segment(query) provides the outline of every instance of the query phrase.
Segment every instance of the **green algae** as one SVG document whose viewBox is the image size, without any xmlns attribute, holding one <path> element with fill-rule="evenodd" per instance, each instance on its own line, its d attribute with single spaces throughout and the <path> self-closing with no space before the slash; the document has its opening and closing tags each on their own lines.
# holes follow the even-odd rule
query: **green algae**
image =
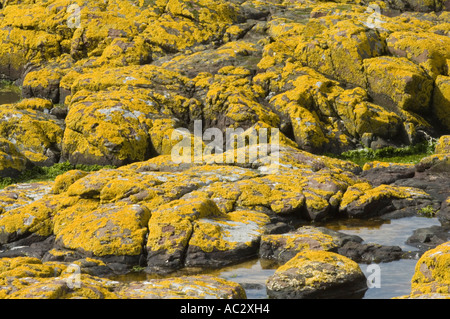
<svg viewBox="0 0 450 319">
<path fill-rule="evenodd" d="M 10 185 L 19 183 L 32 182 L 44 181 L 53 180 L 58 176 L 62 174 L 71 170 L 80 170 L 84 171 L 89 172 L 97 171 L 106 168 L 117 168 L 114 166 L 108 165 L 104 166 L 100 165 L 91 165 L 79 164 L 73 165 L 68 162 L 58 163 L 48 167 L 42 167 L 36 166 L 23 172 L 16 177 L 12 178 L 10 177 L 0 178 L 0 190 Z"/>
<path fill-rule="evenodd" d="M 375 161 L 395 163 L 402 163 L 415 164 L 419 163 L 421 159 L 434 153 L 436 142 L 433 138 L 433 140 L 419 143 L 403 147 L 396 148 L 391 146 L 375 150 L 369 148 L 365 148 L 344 152 L 339 155 L 327 154 L 328 156 L 351 161 L 362 167 L 368 162 Z"/>
</svg>

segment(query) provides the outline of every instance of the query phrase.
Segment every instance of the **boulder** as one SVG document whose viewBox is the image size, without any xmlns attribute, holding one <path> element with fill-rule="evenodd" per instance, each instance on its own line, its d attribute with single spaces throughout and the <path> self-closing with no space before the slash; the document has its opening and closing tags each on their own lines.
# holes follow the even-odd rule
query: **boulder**
<svg viewBox="0 0 450 319">
<path fill-rule="evenodd" d="M 4 138 L 0 138 L 0 177 L 12 177 L 16 176 L 22 172 L 28 167 L 30 166 L 29 161 L 25 156 L 18 151 L 15 145 L 11 142 Z"/>
<path fill-rule="evenodd" d="M 390 34 L 386 41 L 389 52 L 394 56 L 407 58 L 411 61 L 423 67 L 429 76 L 435 79 L 440 75 L 447 75 L 447 61 L 450 57 L 450 41 L 448 37 L 429 32 L 403 32 L 401 31 Z"/>
<path fill-rule="evenodd" d="M 416 201 L 431 199 L 430 195 L 420 189 L 411 187 L 401 187 L 381 184 L 383 185 L 373 187 L 368 183 L 359 183 L 352 186 L 350 186 L 344 194 L 340 206 L 340 213 L 353 218 L 368 218 L 382 215 L 397 210 L 392 200 L 405 199 L 405 205 L 414 207 L 418 205 Z"/>
<path fill-rule="evenodd" d="M 424 294 L 432 294 L 434 293 L 447 295 L 448 298 L 450 284 L 448 270 L 450 266 L 450 261 L 449 257 L 450 253 L 450 246 L 449 242 L 446 242 L 433 249 L 429 250 L 424 254 L 422 256 L 417 263 L 415 268 L 415 272 L 411 280 L 411 296 L 414 297 Z"/>
<path fill-rule="evenodd" d="M 308 251 L 299 253 L 285 264 L 277 269 L 274 274 L 266 282 L 268 296 L 271 298 L 282 299 L 306 299 L 339 298 L 362 297 L 367 289 L 366 278 L 357 263 L 345 257 L 332 252 L 320 251 Z"/>
<path fill-rule="evenodd" d="M 45 109 L 39 111 L 39 106 L 32 108 L 35 102 L 42 106 L 38 99 L 29 101 L 29 105 L 19 101 L 17 109 L 14 105 L 4 105 L 0 106 L 0 131 L 3 137 L 7 139 L 15 145 L 16 150 L 20 152 L 29 162 L 40 166 L 51 165 L 59 161 L 59 157 L 62 138 L 64 131 L 64 123 L 52 115 L 46 114 Z M 11 155 L 14 155 L 14 150 L 11 150 Z"/>
<path fill-rule="evenodd" d="M 426 114 L 430 108 L 430 103 L 433 91 L 433 81 L 431 77 L 422 70 L 419 66 L 405 58 L 395 57 L 383 56 L 364 60 L 364 71 L 367 77 L 368 87 L 369 91 L 375 102 L 375 103 L 396 108 L 421 114 Z"/>
</svg>

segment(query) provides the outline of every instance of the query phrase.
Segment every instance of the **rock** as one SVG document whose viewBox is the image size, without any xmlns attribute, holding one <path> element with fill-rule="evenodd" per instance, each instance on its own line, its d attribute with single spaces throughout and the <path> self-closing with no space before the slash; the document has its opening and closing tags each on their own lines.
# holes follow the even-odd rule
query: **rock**
<svg viewBox="0 0 450 319">
<path fill-rule="evenodd" d="M 436 213 L 437 217 L 440 222 L 444 227 L 449 226 L 450 226 L 450 195 L 446 200 L 442 202 L 440 210 Z"/>
<path fill-rule="evenodd" d="M 64 102 L 65 98 L 64 94 L 60 89 L 60 83 L 63 76 L 67 74 L 74 63 L 74 60 L 67 54 L 63 54 L 62 56 L 48 63 L 40 69 L 29 71 L 25 76 L 23 81 L 22 94 L 24 98 L 31 98 L 35 97 L 39 98 L 48 99 L 55 104 Z"/>
<path fill-rule="evenodd" d="M 374 188 L 368 183 L 360 183 L 349 187 L 344 194 L 340 207 L 340 213 L 350 217 L 367 218 L 377 216 L 381 216 L 397 209 L 393 204 L 393 200 L 400 199 L 408 199 L 404 204 L 410 204 L 407 206 L 416 206 L 416 201 L 431 199 L 430 195 L 417 188 L 407 187 L 398 187 L 384 184 Z"/>
<path fill-rule="evenodd" d="M 153 122 L 153 118 L 170 117 L 175 117 L 188 123 L 191 101 L 187 97 L 185 83 L 187 79 L 174 72 L 152 65 L 147 65 L 140 67 L 134 66 L 111 69 L 86 74 L 78 78 L 71 88 L 73 96 L 66 119 L 66 127 L 62 144 L 62 156 L 67 159 L 73 164 L 109 164 L 118 166 L 146 159 L 152 154 L 152 143 L 147 132 L 158 122 Z M 162 132 L 155 136 L 155 145 L 159 144 Z M 95 92 L 86 95 L 83 89 L 87 89 Z M 154 132 L 159 129 L 155 125 Z"/>
<path fill-rule="evenodd" d="M 16 176 L 25 170 L 30 164 L 29 160 L 22 154 L 17 150 L 16 146 L 5 138 L 0 138 L 0 177 L 12 177 Z"/>
<path fill-rule="evenodd" d="M 241 285 L 218 277 L 204 275 L 202 276 L 183 276 L 175 278 L 163 279 L 152 279 L 142 282 L 132 282 L 116 290 L 117 296 L 121 299 L 246 299 L 246 294 Z"/>
<path fill-rule="evenodd" d="M 433 80 L 417 65 L 405 58 L 391 57 L 383 56 L 364 60 L 364 68 L 367 78 L 369 91 L 374 99 L 375 103 L 421 114 L 425 114 L 429 111 L 433 87 Z"/>
<path fill-rule="evenodd" d="M 450 154 L 450 136 L 448 135 L 442 135 L 437 142 L 435 149 L 435 153 L 438 154 Z"/>
<path fill-rule="evenodd" d="M 266 282 L 268 296 L 271 298 L 282 299 L 305 299 L 358 297 L 362 297 L 367 289 L 366 279 L 358 264 L 345 257 L 332 252 L 316 251 L 301 252 L 282 266 L 277 269 L 274 274 Z"/>
<path fill-rule="evenodd" d="M 382 55 L 386 49 L 382 40 L 378 34 L 372 30 L 367 28 L 357 20 L 340 18 L 333 16 L 327 16 L 319 19 L 312 19 L 307 23 L 302 38 L 304 40 L 299 43 L 296 49 L 296 56 L 307 65 L 322 73 L 330 76 L 344 82 L 358 86 L 365 87 L 365 78 L 363 68 L 363 60 Z"/>
<path fill-rule="evenodd" d="M 41 262 L 38 258 L 24 257 L 0 258 L 0 286 L 0 299 L 130 299 L 178 299 L 183 298 L 188 299 L 203 299 L 207 298 L 220 299 L 243 299 L 247 297 L 245 291 L 239 284 L 217 277 L 205 275 L 201 276 L 185 276 L 174 279 L 151 279 L 147 281 L 122 283 L 93 275 L 92 273 L 102 274 L 102 270 L 105 266 L 100 261 L 93 259 L 83 259 L 71 264 L 58 262 Z"/>
<path fill-rule="evenodd" d="M 379 186 L 383 184 L 391 184 L 399 180 L 413 178 L 415 174 L 415 164 L 407 164 L 389 163 L 376 161 L 374 162 L 365 163 L 361 177 L 370 182 L 374 186 Z"/>
<path fill-rule="evenodd" d="M 427 228 L 421 228 L 414 230 L 412 235 L 408 238 L 406 242 L 407 244 L 418 248 L 423 251 L 429 250 L 434 248 L 439 245 L 444 243 L 450 240 L 450 231 L 448 228 L 440 226 L 432 226 Z"/>
<path fill-rule="evenodd" d="M 450 283 L 448 277 L 448 270 L 450 266 L 449 261 L 449 252 L 450 246 L 448 241 L 426 252 L 422 256 L 416 264 L 415 271 L 411 281 L 411 297 L 416 297 L 423 294 L 438 293 L 448 295 Z"/>
<path fill-rule="evenodd" d="M 54 233 L 56 237 L 55 241 L 57 246 L 82 252 L 86 256 L 95 256 L 113 262 L 116 260 L 129 264 L 138 264 L 147 231 L 146 225 L 150 216 L 148 210 L 137 204 L 132 205 L 126 204 L 107 204 L 99 205 L 88 200 L 83 202 L 80 206 L 76 205 L 66 209 L 58 211 L 54 218 Z M 84 215 L 79 213 L 84 211 Z"/>
<path fill-rule="evenodd" d="M 425 69 L 429 76 L 435 79 L 440 75 L 446 75 L 446 59 L 450 58 L 449 50 L 450 48 L 450 42 L 448 37 L 428 32 L 405 32 L 401 31 L 390 34 L 386 41 L 389 52 L 393 55 L 399 57 L 404 57 L 421 66 Z"/>
<path fill-rule="evenodd" d="M 440 122 L 442 126 L 446 129 L 450 129 L 450 122 L 448 118 L 448 115 L 450 111 L 450 77 L 448 76 L 438 75 L 435 81 L 435 87 L 433 95 L 433 112 Z"/>
<path fill-rule="evenodd" d="M 0 106 L 0 113 L 1 117 L 0 124 L 0 131 L 4 137 L 15 144 L 17 150 L 33 164 L 42 166 L 51 165 L 59 161 L 60 145 L 64 131 L 64 124 L 63 122 L 44 112 L 25 106 L 33 105 L 36 100 L 32 100 L 29 105 L 22 102 L 17 103 L 18 107 L 17 109 L 14 104 L 10 106 L 6 105 Z M 14 155 L 14 149 L 10 151 Z"/>
<path fill-rule="evenodd" d="M 272 235 L 262 235 L 259 253 L 260 258 L 274 260 L 281 264 L 285 263 L 300 252 L 312 250 L 315 251 L 330 251 L 334 252 L 346 242 L 351 241 L 361 242 L 363 240 L 355 236 L 351 236 L 341 233 L 332 231 L 323 227 L 303 226 L 293 231 L 288 233 Z"/>
<path fill-rule="evenodd" d="M 401 259 L 402 258 L 407 257 L 407 253 L 403 252 L 401 248 L 397 246 L 384 246 L 377 244 L 372 243 L 364 244 L 352 241 L 349 241 L 337 249 L 337 253 L 341 255 L 345 256 L 358 263 L 365 263 L 369 264 L 374 263 L 389 262 Z"/>
<path fill-rule="evenodd" d="M 2 245 L 0 252 L 0 258 L 26 257 L 32 257 L 37 258 L 42 260 L 45 254 L 53 247 L 54 241 L 54 236 L 50 236 L 43 240 L 42 236 L 32 234 L 28 237 L 21 240 L 16 241 L 13 245 Z"/>
</svg>

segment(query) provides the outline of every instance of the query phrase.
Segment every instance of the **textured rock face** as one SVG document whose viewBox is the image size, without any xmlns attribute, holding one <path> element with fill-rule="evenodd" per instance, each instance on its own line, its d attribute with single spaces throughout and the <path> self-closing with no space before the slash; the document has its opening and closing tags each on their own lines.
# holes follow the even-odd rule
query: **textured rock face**
<svg viewBox="0 0 450 319">
<path fill-rule="evenodd" d="M 0 270 L 0 297 L 25 298 L 244 298 L 242 287 L 211 277 L 188 277 L 175 281 L 156 280 L 122 286 L 99 277 L 128 271 L 136 266 L 148 273 L 166 274 L 185 268 L 218 268 L 261 256 L 285 264 L 269 282 L 272 297 L 335 297 L 339 289 L 359 296 L 364 290 L 363 277 L 353 262 L 389 261 L 404 257 L 396 246 L 382 246 L 317 228 L 297 226 L 339 218 L 389 218 L 397 213 L 415 217 L 420 209 L 430 207 L 444 226 L 450 222 L 450 198 L 448 193 L 450 84 L 449 1 L 400 0 L 371 4 L 367 1 L 329 1 L 122 0 L 100 1 L 38 0 L 34 1 L 2 1 L 0 12 L 0 78 L 14 81 L 22 87 L 22 101 L 0 106 L 0 177 L 6 181 L 39 166 L 50 166 L 56 163 L 113 165 L 119 167 L 91 173 L 78 168 L 61 175 L 53 182 L 19 184 L 0 190 Z M 317 154 L 337 154 L 362 147 L 402 146 L 425 140 L 423 136 L 441 137 L 434 153 L 415 166 L 372 162 L 362 169 L 356 164 Z M 225 138 L 227 129 L 240 130 L 237 139 L 252 140 L 255 129 L 270 134 L 270 140 L 262 141 L 262 134 L 253 150 L 264 150 L 277 139 L 280 144 L 253 161 L 240 161 Z M 173 154 L 179 141 L 172 134 L 186 131 L 188 141 L 198 144 L 204 158 L 193 162 L 196 154 L 186 155 L 187 163 L 174 161 Z M 82 289 L 67 288 L 67 264 L 77 261 L 82 269 Z M 214 137 L 220 140 L 212 152 L 209 147 Z M 210 129 L 221 131 L 208 140 Z M 21 278 L 12 284 L 5 276 Z M 203 128 L 195 133 L 198 122 Z"/>
<path fill-rule="evenodd" d="M 17 258 L 4 258 L 0 260 L 0 268 L 1 272 L 0 279 L 1 286 L 0 293 L 0 298 L 5 299 L 131 299 L 218 299 L 242 299 L 246 297 L 245 292 L 239 284 L 212 276 L 190 276 L 181 277 L 176 280 L 158 279 L 153 279 L 143 282 L 132 282 L 125 284 L 114 281 L 93 276 L 89 274 L 93 269 L 105 267 L 103 263 L 94 259 L 87 259 L 68 265 L 63 263 L 53 262 L 42 263 L 38 258 L 19 257 Z"/>
<path fill-rule="evenodd" d="M 449 242 L 440 245 L 433 249 L 426 252 L 418 262 L 415 269 L 415 273 L 411 281 L 412 296 L 424 294 L 436 293 L 446 295 L 448 297 L 450 285 L 448 269 L 450 265 Z"/>
</svg>

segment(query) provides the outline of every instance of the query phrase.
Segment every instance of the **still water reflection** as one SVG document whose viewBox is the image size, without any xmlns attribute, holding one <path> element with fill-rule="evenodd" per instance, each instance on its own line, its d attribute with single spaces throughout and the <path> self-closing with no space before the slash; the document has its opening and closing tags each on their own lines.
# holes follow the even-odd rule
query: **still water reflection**
<svg viewBox="0 0 450 319">
<path fill-rule="evenodd" d="M 416 251 L 414 247 L 409 246 L 404 243 L 415 229 L 428 227 L 440 224 L 436 218 L 410 217 L 388 221 L 360 221 L 354 220 L 345 222 L 341 221 L 336 223 L 323 226 L 349 234 L 360 236 L 367 243 L 376 243 L 384 245 L 398 245 L 405 251 Z M 231 266 L 218 270 L 211 271 L 196 269 L 185 269 L 176 275 L 209 274 L 216 275 L 225 279 L 239 283 L 243 286 L 249 299 L 268 299 L 265 284 L 269 277 L 273 275 L 278 265 L 264 260 L 255 259 L 240 264 Z M 411 279 L 418 259 L 404 259 L 397 261 L 377 264 L 380 268 L 379 288 L 375 287 L 367 289 L 363 299 L 388 299 L 410 294 L 411 288 Z M 150 279 L 149 275 L 141 274 L 116 277 L 115 280 L 133 281 Z M 368 278 L 373 272 L 369 269 L 367 264 L 360 264 L 361 269 Z"/>
</svg>

